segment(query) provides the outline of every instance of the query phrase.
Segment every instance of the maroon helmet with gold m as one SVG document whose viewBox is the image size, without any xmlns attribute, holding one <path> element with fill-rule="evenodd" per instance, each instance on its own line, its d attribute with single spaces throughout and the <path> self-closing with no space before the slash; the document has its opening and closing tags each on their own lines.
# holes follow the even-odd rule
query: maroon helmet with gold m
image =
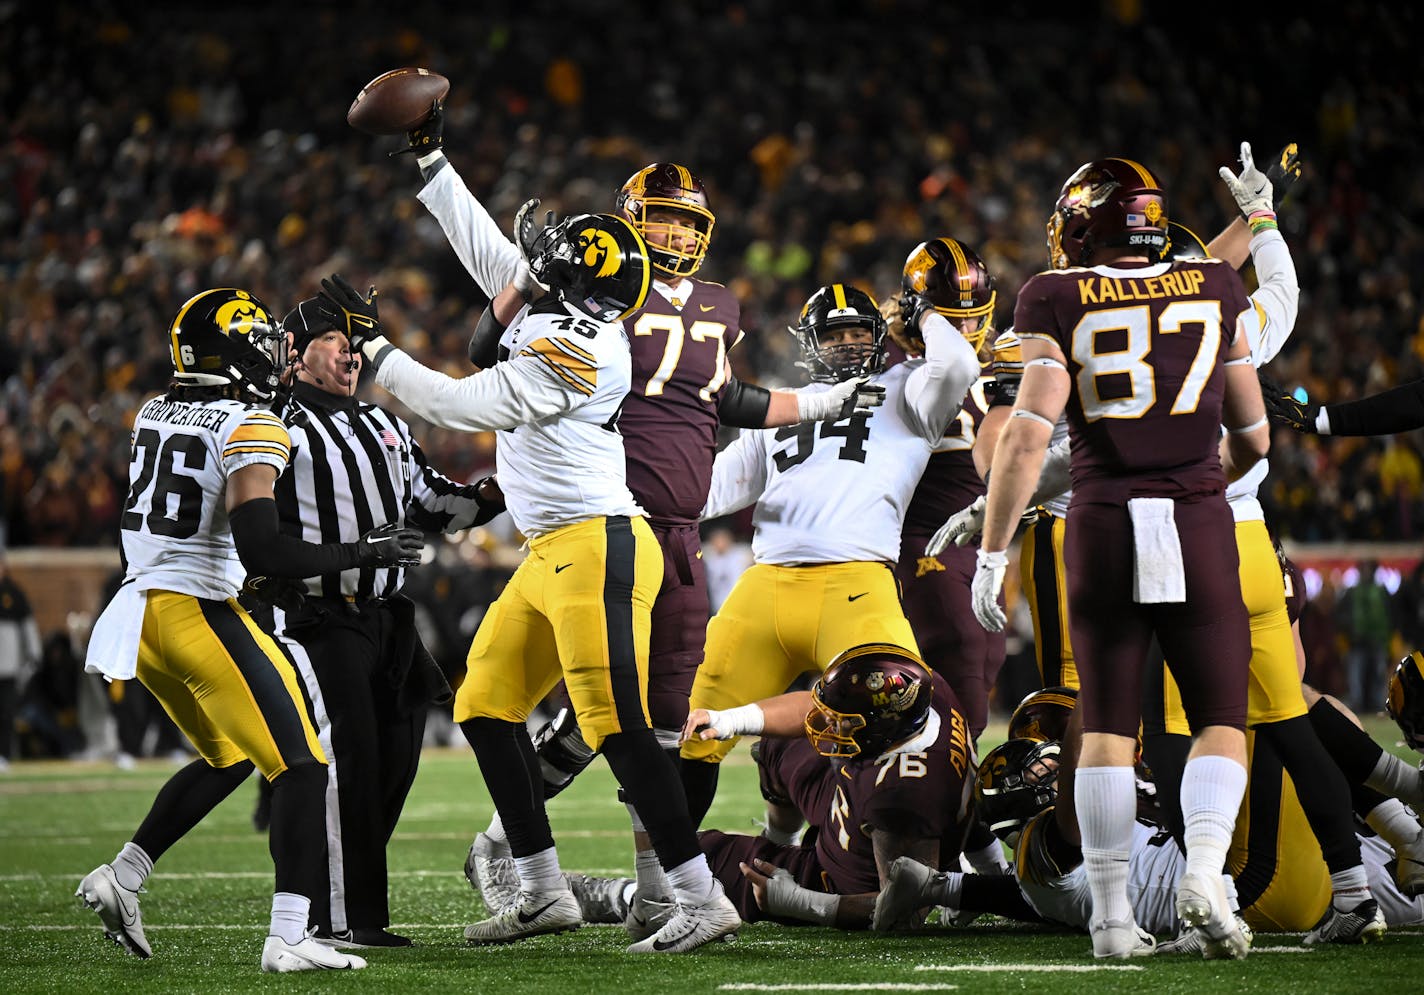
<svg viewBox="0 0 1424 995">
<path fill-rule="evenodd" d="M 684 166 L 671 163 L 653 163 L 637 171 L 621 187 L 615 200 L 615 210 L 629 221 L 649 244 L 653 268 L 661 275 L 675 279 L 692 275 L 701 267 L 715 222 L 702 181 Z"/>
<path fill-rule="evenodd" d="M 985 264 L 971 247 L 953 238 L 939 237 L 920 244 L 909 254 L 902 272 L 902 296 L 919 296 L 924 298 L 962 332 L 977 352 L 992 328 L 996 295 L 994 281 Z M 967 318 L 979 318 L 976 330 L 966 332 L 963 325 Z M 902 313 L 909 313 L 909 306 L 902 301 Z M 923 341 L 918 341 L 919 353 L 923 353 Z"/>
<path fill-rule="evenodd" d="M 1081 165 L 1064 185 L 1047 225 L 1049 260 L 1053 269 L 1084 266 L 1095 251 L 1104 248 L 1127 247 L 1155 262 L 1159 260 L 1167 245 L 1168 222 L 1166 196 L 1157 178 L 1142 164 L 1123 158 L 1106 158 Z"/>
<path fill-rule="evenodd" d="M 913 652 L 893 644 L 871 643 L 848 648 L 833 660 L 811 690 L 814 706 L 804 722 L 809 740 L 821 755 L 840 760 L 872 760 L 918 733 L 928 722 L 933 696 L 933 678 L 927 666 Z"/>
</svg>

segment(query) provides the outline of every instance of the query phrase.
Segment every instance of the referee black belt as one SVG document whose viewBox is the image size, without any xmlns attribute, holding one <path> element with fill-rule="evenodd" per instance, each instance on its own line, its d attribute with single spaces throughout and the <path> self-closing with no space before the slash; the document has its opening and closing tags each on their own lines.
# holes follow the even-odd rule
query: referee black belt
<svg viewBox="0 0 1424 995">
<path fill-rule="evenodd" d="M 309 604 L 334 612 L 345 612 L 353 614 L 363 614 L 381 607 L 385 605 L 389 599 L 381 597 L 361 597 L 353 595 L 343 595 L 338 597 L 316 597 L 310 596 L 306 599 Z"/>
</svg>

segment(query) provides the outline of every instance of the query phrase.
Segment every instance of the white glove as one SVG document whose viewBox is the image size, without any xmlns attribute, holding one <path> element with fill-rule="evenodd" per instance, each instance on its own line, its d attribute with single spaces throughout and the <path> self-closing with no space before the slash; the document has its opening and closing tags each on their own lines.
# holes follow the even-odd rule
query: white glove
<svg viewBox="0 0 1424 995">
<path fill-rule="evenodd" d="M 990 552 L 980 549 L 976 558 L 976 571 L 972 580 L 971 593 L 973 612 L 980 623 L 987 631 L 998 632 L 1005 628 L 1007 618 L 999 602 L 1008 560 L 1004 551 Z"/>
<path fill-rule="evenodd" d="M 1273 189 L 1268 177 L 1255 166 L 1249 142 L 1242 142 L 1240 148 L 1241 173 L 1237 176 L 1226 166 L 1220 167 L 1219 174 L 1228 187 L 1244 217 L 1248 219 L 1254 214 L 1263 213 L 1273 214 Z"/>
<path fill-rule="evenodd" d="M 984 495 L 980 495 L 968 506 L 951 516 L 930 539 L 925 548 L 925 556 L 936 556 L 947 548 L 951 540 L 959 547 L 967 546 L 982 530 L 985 515 L 986 499 Z"/>
<path fill-rule="evenodd" d="M 759 735 L 764 727 L 765 715 L 759 705 L 753 703 L 725 710 L 703 709 L 693 709 L 686 721 L 680 737 L 681 742 L 696 741 L 712 739 L 724 740 L 745 735 Z"/>
<path fill-rule="evenodd" d="M 838 383 L 824 391 L 796 391 L 798 418 L 802 421 L 838 420 L 855 414 L 866 413 L 884 403 L 885 391 L 884 386 L 868 384 L 869 377 L 859 377 Z"/>
</svg>

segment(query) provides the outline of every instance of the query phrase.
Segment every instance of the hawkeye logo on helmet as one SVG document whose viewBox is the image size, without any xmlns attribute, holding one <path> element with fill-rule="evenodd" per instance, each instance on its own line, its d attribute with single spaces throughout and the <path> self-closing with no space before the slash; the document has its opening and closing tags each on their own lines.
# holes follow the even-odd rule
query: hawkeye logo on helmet
<svg viewBox="0 0 1424 995">
<path fill-rule="evenodd" d="M 249 336 L 255 323 L 270 324 L 270 318 L 263 309 L 244 294 L 240 294 L 238 299 L 227 302 L 217 309 L 214 320 L 220 332 L 229 336 Z"/>
<path fill-rule="evenodd" d="M 583 230 L 579 236 L 583 243 L 583 258 L 585 265 L 590 268 L 597 267 L 594 278 L 602 278 L 616 274 L 621 266 L 621 254 L 615 238 L 610 232 L 591 227 Z"/>
</svg>

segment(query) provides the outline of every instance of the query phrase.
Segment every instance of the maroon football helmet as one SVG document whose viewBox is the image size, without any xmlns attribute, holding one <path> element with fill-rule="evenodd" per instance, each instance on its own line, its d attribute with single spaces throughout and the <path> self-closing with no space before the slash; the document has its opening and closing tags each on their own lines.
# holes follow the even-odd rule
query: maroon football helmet
<svg viewBox="0 0 1424 995">
<path fill-rule="evenodd" d="M 823 756 L 840 760 L 871 760 L 918 733 L 928 721 L 933 697 L 933 678 L 928 668 L 913 652 L 893 644 L 873 643 L 853 647 L 836 656 L 812 688 L 814 707 L 805 720 L 805 731 L 811 743 Z"/>
<path fill-rule="evenodd" d="M 1125 158 L 1108 158 L 1084 164 L 1066 181 L 1047 225 L 1049 260 L 1053 270 L 1085 265 L 1095 250 L 1108 247 L 1128 247 L 1156 262 L 1166 248 L 1168 219 L 1165 193 L 1155 176 L 1141 164 Z"/>
<path fill-rule="evenodd" d="M 992 328 L 996 294 L 993 279 L 981 258 L 967 245 L 953 238 L 941 237 L 920 244 L 909 254 L 902 272 L 902 312 L 910 313 L 903 297 L 920 295 L 963 332 L 962 323 L 966 318 L 980 318 L 977 330 L 963 333 L 977 352 Z"/>
<path fill-rule="evenodd" d="M 691 275 L 699 269 L 705 256 L 715 222 L 702 181 L 685 167 L 671 163 L 653 163 L 639 170 L 624 183 L 616 197 L 615 210 L 629 221 L 643 236 L 650 246 L 653 269 L 662 275 L 675 279 Z M 649 220 L 651 214 L 663 215 L 659 220 Z"/>
<path fill-rule="evenodd" d="M 1069 719 L 1075 707 L 1078 694 L 1077 689 L 1067 686 L 1058 686 L 1030 692 L 1019 704 L 1008 722 L 1007 739 L 1031 739 L 1037 741 L 1061 741 L 1064 737 Z"/>
</svg>

